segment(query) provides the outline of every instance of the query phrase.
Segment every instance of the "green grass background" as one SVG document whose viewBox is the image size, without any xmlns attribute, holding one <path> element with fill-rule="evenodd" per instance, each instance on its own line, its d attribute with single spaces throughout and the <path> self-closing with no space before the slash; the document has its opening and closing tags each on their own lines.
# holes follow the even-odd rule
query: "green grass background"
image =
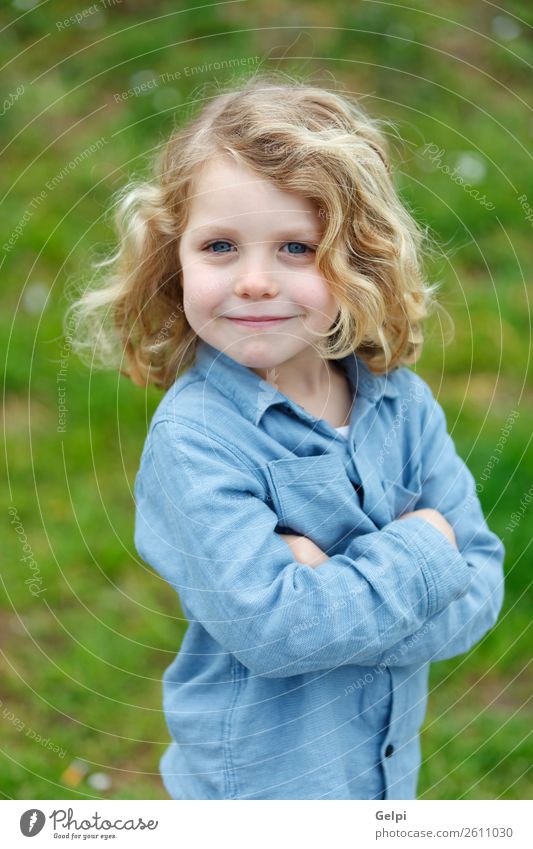
<svg viewBox="0 0 533 849">
<path fill-rule="evenodd" d="M 425 351 L 416 368 L 438 394 L 459 452 L 479 481 L 511 411 L 519 411 L 498 463 L 484 481 L 480 497 L 490 527 L 505 541 L 506 601 L 497 627 L 466 655 L 433 665 L 419 791 L 422 799 L 524 799 L 532 794 L 530 635 L 530 505 L 513 532 L 505 529 L 531 485 L 530 281 L 532 225 L 518 199 L 525 194 L 533 207 L 532 118 L 528 102 L 533 54 L 530 4 L 510 1 L 503 13 L 490 3 L 443 0 L 436 7 L 417 0 L 400 5 L 381 2 L 295 2 L 196 4 L 194 10 L 173 2 L 121 2 L 87 15 L 82 26 L 64 21 L 87 6 L 47 1 L 32 9 L 22 1 L 1 6 L 4 98 L 24 83 L 24 94 L 1 109 L 2 245 L 29 208 L 33 210 L 12 250 L 1 250 L 2 310 L 7 485 L 4 495 L 1 588 L 0 791 L 5 798 L 167 798 L 158 775 L 158 760 L 169 741 L 161 706 L 161 674 L 177 652 L 185 627 L 174 591 L 140 561 L 133 547 L 133 482 L 149 419 L 161 395 L 157 390 L 142 391 L 114 373 L 90 371 L 69 356 L 66 385 L 68 413 L 65 433 L 58 433 L 57 385 L 66 287 L 89 271 L 91 258 L 114 247 L 109 198 L 129 177 L 149 174 L 148 156 L 201 95 L 201 85 L 233 78 L 232 64 L 258 56 L 247 67 L 281 70 L 360 95 L 371 114 L 395 122 L 399 138 L 392 137 L 396 174 L 403 198 L 440 247 L 428 261 L 428 277 L 442 281 L 440 299 L 454 326 L 437 314 L 428 324 Z M 426 144 L 437 144 L 450 171 L 463 154 L 477 157 L 479 176 L 474 186 L 495 207 L 489 211 L 420 153 Z M 43 593 L 33 598 L 24 582 L 30 574 L 7 510 L 14 504 L 41 572 Z M 115 96 L 159 73 L 173 76 L 147 93 L 121 100 Z M 66 786 L 63 771 L 75 757 L 87 762 L 89 773 L 77 786 Z M 35 209 L 30 203 L 63 168 L 68 172 Z M 93 772 L 105 772 L 112 782 L 108 791 L 97 791 L 87 780 Z M 73 167 L 69 164 L 102 136 L 106 144 Z M 63 758 L 46 747 L 47 740 L 66 751 Z M 210 70 L 204 66 L 226 60 L 230 67 Z"/>
</svg>

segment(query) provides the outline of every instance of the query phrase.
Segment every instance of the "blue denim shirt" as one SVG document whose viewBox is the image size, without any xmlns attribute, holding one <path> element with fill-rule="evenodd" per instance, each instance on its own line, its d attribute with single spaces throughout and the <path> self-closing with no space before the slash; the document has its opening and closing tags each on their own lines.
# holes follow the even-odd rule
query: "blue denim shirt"
<svg viewBox="0 0 533 849">
<path fill-rule="evenodd" d="M 176 589 L 189 625 L 178 655 L 163 675 L 164 712 L 172 739 L 160 762 L 164 785 L 174 799 L 415 799 L 421 758 L 419 731 L 426 712 L 429 663 L 468 651 L 495 624 L 503 602 L 503 544 L 485 523 L 471 473 L 456 453 L 443 412 L 426 383 L 406 366 L 376 377 L 355 353 L 338 361 L 349 379 L 354 399 L 347 438 L 229 356 L 198 339 L 195 363 L 168 390 L 152 419 L 135 485 L 136 511 L 135 544 L 141 556 Z M 276 531 L 306 535 L 330 556 L 318 569 L 295 561 L 290 548 Z M 455 529 L 458 551 L 440 531 L 419 516 L 400 520 L 401 514 L 424 506 L 438 509 Z"/>
</svg>

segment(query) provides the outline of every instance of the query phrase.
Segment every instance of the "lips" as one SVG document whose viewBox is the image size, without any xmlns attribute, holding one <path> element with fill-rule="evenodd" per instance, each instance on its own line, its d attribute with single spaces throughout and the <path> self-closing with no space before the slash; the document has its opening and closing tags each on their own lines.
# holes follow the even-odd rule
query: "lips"
<svg viewBox="0 0 533 849">
<path fill-rule="evenodd" d="M 238 325 L 253 328 L 271 327 L 295 318 L 297 316 L 273 317 L 275 316 L 233 318 L 228 316 L 227 319 Z"/>
<path fill-rule="evenodd" d="M 258 321 L 277 320 L 286 319 L 294 316 L 283 316 L 267 315 L 263 316 L 257 315 L 247 315 L 243 316 L 227 316 L 235 320 Z"/>
</svg>

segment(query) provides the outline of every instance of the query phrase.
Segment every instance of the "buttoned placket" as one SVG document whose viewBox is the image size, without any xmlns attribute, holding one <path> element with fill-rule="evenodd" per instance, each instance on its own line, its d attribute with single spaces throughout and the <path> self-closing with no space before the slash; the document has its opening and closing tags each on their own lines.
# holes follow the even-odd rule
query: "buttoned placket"
<svg viewBox="0 0 533 849">
<path fill-rule="evenodd" d="M 309 422 L 315 429 L 320 431 L 330 438 L 344 442 L 348 441 L 350 462 L 354 465 L 355 478 L 362 482 L 364 511 L 377 527 L 381 528 L 393 519 L 383 486 L 372 459 L 372 451 L 364 449 L 365 443 L 370 448 L 369 430 L 364 430 L 365 423 L 370 413 L 376 410 L 376 402 L 382 398 L 372 391 L 373 387 L 366 378 L 361 378 L 368 395 L 358 395 L 350 419 L 347 437 L 343 437 L 326 420 L 317 418 L 288 399 L 282 403 L 286 410 Z M 384 778 L 384 799 L 389 798 L 397 767 L 397 760 L 394 756 L 396 747 L 396 728 L 403 713 L 401 693 L 401 684 L 405 671 L 401 668 L 387 667 L 389 678 L 391 703 L 387 726 L 387 732 L 382 744 L 380 753 Z M 357 450 L 362 444 L 364 450 Z"/>
<path fill-rule="evenodd" d="M 407 713 L 413 707 L 409 700 L 409 686 L 414 674 L 413 666 L 391 666 L 387 667 L 390 676 L 391 686 L 391 702 L 387 732 L 381 746 L 381 762 L 384 775 L 385 799 L 397 798 L 397 782 L 405 779 L 402 765 L 399 759 L 403 747 L 408 745 L 412 740 L 405 740 L 402 731 Z"/>
</svg>

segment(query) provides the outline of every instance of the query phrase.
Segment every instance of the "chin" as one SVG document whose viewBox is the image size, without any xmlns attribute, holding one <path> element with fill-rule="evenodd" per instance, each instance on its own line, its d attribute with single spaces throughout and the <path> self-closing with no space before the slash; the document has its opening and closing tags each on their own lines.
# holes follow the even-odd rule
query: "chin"
<svg viewBox="0 0 533 849">
<path fill-rule="evenodd" d="M 253 339 L 239 345 L 230 346 L 227 351 L 231 356 L 242 364 L 250 368 L 265 369 L 270 369 L 281 364 L 291 357 L 291 354 L 280 351 L 280 346 L 279 341 Z"/>
<path fill-rule="evenodd" d="M 272 369 L 285 360 L 280 361 L 279 357 L 260 355 L 253 356 L 248 354 L 244 355 L 236 355 L 232 353 L 231 356 L 243 365 L 244 365 L 252 369 Z"/>
</svg>

